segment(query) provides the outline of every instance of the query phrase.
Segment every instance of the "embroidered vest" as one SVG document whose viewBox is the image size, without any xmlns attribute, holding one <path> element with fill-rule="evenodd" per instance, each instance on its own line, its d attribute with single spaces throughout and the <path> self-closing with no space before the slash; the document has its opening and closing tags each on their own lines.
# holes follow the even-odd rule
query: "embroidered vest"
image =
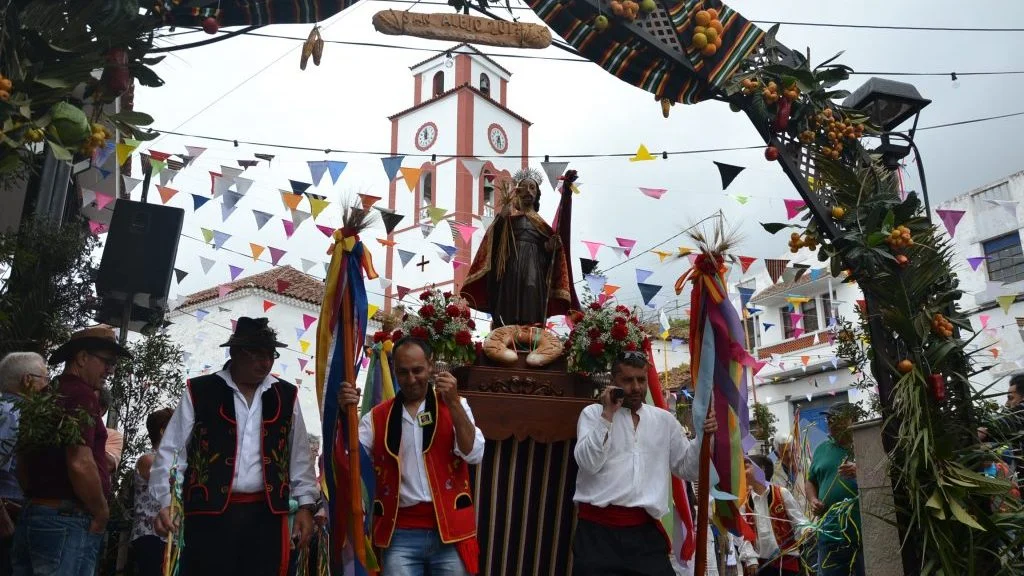
<svg viewBox="0 0 1024 576">
<path fill-rule="evenodd" d="M 439 401 L 431 388 L 426 398 L 425 414 L 431 414 L 431 422 L 423 425 L 423 456 L 441 541 L 448 544 L 474 537 L 476 533 L 475 511 L 473 503 L 468 464 L 454 453 L 456 439 L 452 420 L 446 404 Z M 385 548 L 389 546 L 397 521 L 401 475 L 399 456 L 402 431 L 403 405 L 395 399 L 377 405 L 371 412 L 374 435 L 372 455 L 375 477 L 375 499 L 373 505 L 373 541 L 375 546 Z"/>
<path fill-rule="evenodd" d="M 772 531 L 779 549 L 784 551 L 794 544 L 794 531 L 792 523 L 787 513 L 781 487 L 773 484 L 770 487 L 768 508 Z M 799 571 L 799 560 L 784 552 L 782 557 L 775 560 L 771 565 L 781 565 L 783 569 Z M 748 523 L 757 535 L 756 523 L 748 501 L 744 508 L 744 514 L 747 518 Z M 769 553 L 769 551 L 759 551 L 759 553 Z"/>
<path fill-rule="evenodd" d="M 220 514 L 226 509 L 234 480 L 237 449 L 237 427 L 235 417 L 234 393 L 221 377 L 214 374 L 190 379 L 187 384 L 194 408 L 195 418 L 190 442 L 187 447 L 187 468 L 182 489 L 182 499 L 186 514 Z M 298 388 L 289 383 L 279 380 L 262 394 L 262 437 L 261 450 L 266 497 L 269 508 L 276 514 L 285 514 L 289 511 L 291 428 Z"/>
</svg>

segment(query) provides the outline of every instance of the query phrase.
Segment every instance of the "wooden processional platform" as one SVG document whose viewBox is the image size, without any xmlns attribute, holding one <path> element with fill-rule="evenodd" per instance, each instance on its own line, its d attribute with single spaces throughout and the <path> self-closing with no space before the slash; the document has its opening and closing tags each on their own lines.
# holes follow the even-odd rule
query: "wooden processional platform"
<svg viewBox="0 0 1024 576">
<path fill-rule="evenodd" d="M 564 358 L 543 369 L 530 369 L 525 366 L 525 353 L 521 353 L 516 367 L 477 365 L 453 369 L 459 383 L 460 393 L 470 403 L 476 423 L 486 438 L 484 461 L 473 471 L 479 545 L 481 576 L 532 575 L 564 576 L 572 572 L 571 544 L 576 522 L 576 512 L 573 500 L 577 470 L 573 453 L 579 414 L 592 400 L 593 386 L 589 381 L 568 373 Z"/>
</svg>

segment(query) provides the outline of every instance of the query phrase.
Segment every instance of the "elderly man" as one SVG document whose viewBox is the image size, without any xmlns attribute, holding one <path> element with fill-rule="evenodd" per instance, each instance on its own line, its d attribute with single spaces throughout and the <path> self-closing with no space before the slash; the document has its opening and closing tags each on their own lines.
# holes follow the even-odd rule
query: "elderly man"
<svg viewBox="0 0 1024 576">
<path fill-rule="evenodd" d="M 281 575 L 287 570 L 291 548 L 306 546 L 312 532 L 314 503 L 318 493 L 306 429 L 297 398 L 297 387 L 270 374 L 281 346 L 267 318 L 240 317 L 234 333 L 222 347 L 229 347 L 230 360 L 220 372 L 188 380 L 185 394 L 166 428 L 150 471 L 150 492 L 162 508 L 153 525 L 159 535 L 178 530 L 182 519 L 171 517 L 169 473 L 172 466 L 185 467 L 182 494 L 185 545 L 181 557 L 181 573 L 187 576 L 242 574 L 249 576 Z M 292 498 L 298 502 L 292 533 L 288 534 L 288 511 Z"/>
<path fill-rule="evenodd" d="M 362 417 L 359 428 L 360 443 L 371 455 L 376 476 L 376 499 L 373 509 L 373 544 L 383 549 L 382 562 L 383 573 L 392 576 L 423 575 L 427 569 L 433 575 L 456 576 L 477 573 L 479 552 L 476 536 L 476 524 L 469 467 L 482 462 L 485 441 L 481 430 L 476 427 L 467 401 L 459 396 L 455 377 L 447 372 L 434 373 L 430 345 L 422 340 L 408 337 L 397 341 L 392 352 L 400 391 L 395 398 L 379 404 Z M 359 402 L 358 391 L 349 383 L 343 383 L 339 401 L 343 408 Z"/>
<path fill-rule="evenodd" d="M 2 393 L 0 400 L 0 502 L 0 567 L 0 574 L 10 574 L 12 569 L 11 555 L 14 531 L 23 503 L 23 493 L 18 481 L 15 464 L 15 451 L 17 439 L 19 414 L 16 401 L 24 394 L 44 389 L 49 383 L 47 366 L 44 358 L 35 352 L 15 352 L 6 355 L 0 362 L 0 389 Z"/>
<path fill-rule="evenodd" d="M 573 573 L 580 576 L 639 574 L 673 576 L 669 540 L 660 520 L 667 513 L 670 494 L 670 474 L 691 481 L 697 480 L 699 443 L 688 439 L 674 414 L 646 404 L 648 364 L 646 355 L 641 352 L 625 352 L 612 363 L 612 384 L 600 392 L 599 403 L 585 407 L 579 418 L 574 456 L 579 467 L 574 500 L 578 505 L 578 522 L 573 543 L 574 563 Z M 708 415 L 703 428 L 704 434 L 712 434 L 718 429 L 713 410 Z"/>
<path fill-rule="evenodd" d="M 48 448 L 19 453 L 18 471 L 27 501 L 15 533 L 13 566 L 15 574 L 49 574 L 65 576 L 86 576 L 94 573 L 109 514 L 107 498 L 110 492 L 110 477 L 105 454 L 106 433 L 97 394 L 112 374 L 120 356 L 127 356 L 128 352 L 119 344 L 112 327 L 100 325 L 78 331 L 52 354 L 50 363 L 64 363 L 64 370 L 56 379 L 57 403 L 68 415 L 83 411 L 87 417 L 80 422 L 81 444 Z"/>
</svg>

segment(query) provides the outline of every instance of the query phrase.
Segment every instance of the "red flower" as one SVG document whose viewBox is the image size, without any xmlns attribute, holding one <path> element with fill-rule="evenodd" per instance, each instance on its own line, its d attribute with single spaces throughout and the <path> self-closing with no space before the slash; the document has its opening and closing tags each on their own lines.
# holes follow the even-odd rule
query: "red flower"
<svg viewBox="0 0 1024 576">
<path fill-rule="evenodd" d="M 581 322 L 584 318 L 584 314 L 579 311 L 572 311 L 569 317 L 573 323 L 577 323 Z"/>
<path fill-rule="evenodd" d="M 472 335 L 467 331 L 463 330 L 455 333 L 455 341 L 457 345 L 463 346 L 468 345 L 472 343 Z"/>
<path fill-rule="evenodd" d="M 593 356 L 599 356 L 603 354 L 605 347 L 604 343 L 597 341 L 593 341 L 588 348 L 588 353 Z"/>
<path fill-rule="evenodd" d="M 470 319 L 471 318 L 471 314 L 469 308 L 463 308 L 462 307 L 461 312 L 462 317 L 466 319 Z"/>
<path fill-rule="evenodd" d="M 444 291 L 443 296 L 446 300 L 452 297 L 452 292 L 445 292 Z"/>
<path fill-rule="evenodd" d="M 625 352 L 626 351 L 636 351 L 637 349 L 637 345 L 633 342 L 628 342 L 624 347 Z"/>
<path fill-rule="evenodd" d="M 428 300 L 431 296 L 431 291 L 425 291 L 420 294 L 419 298 L 424 301 Z"/>
<path fill-rule="evenodd" d="M 447 315 L 452 318 L 459 318 L 462 312 L 458 306 L 453 304 L 449 304 L 445 310 Z"/>
<path fill-rule="evenodd" d="M 400 330 L 396 330 L 391 334 L 391 338 L 395 343 L 399 340 L 404 337 L 404 333 Z"/>
<path fill-rule="evenodd" d="M 435 315 L 436 311 L 433 305 L 427 304 L 420 308 L 419 313 L 421 317 L 426 318 L 431 318 Z"/>
<path fill-rule="evenodd" d="M 591 310 L 598 311 L 600 311 L 602 308 L 601 304 L 597 302 L 592 302 L 589 306 Z"/>
<path fill-rule="evenodd" d="M 475 321 L 471 319 L 467 320 L 467 325 L 469 329 L 474 330 L 476 327 Z"/>
<path fill-rule="evenodd" d="M 403 314 L 402 319 L 403 322 L 407 320 L 409 316 L 408 313 L 404 313 L 406 314 Z"/>
<path fill-rule="evenodd" d="M 410 334 L 411 336 L 416 338 L 425 339 L 429 338 L 429 333 L 425 327 L 421 326 L 416 326 L 411 329 Z"/>
<path fill-rule="evenodd" d="M 443 332 L 447 323 L 444 320 L 438 319 L 433 324 L 434 331 L 439 334 Z"/>
<path fill-rule="evenodd" d="M 600 329 L 595 327 L 590 329 L 587 334 L 590 339 L 599 339 L 602 333 Z"/>
<path fill-rule="evenodd" d="M 628 314 L 629 312 L 629 308 L 623 305 L 617 305 L 615 309 L 616 312 Z"/>
<path fill-rule="evenodd" d="M 637 318 L 635 317 L 631 317 L 633 318 L 630 318 L 629 322 L 634 325 L 637 326 L 639 325 L 639 322 Z"/>
<path fill-rule="evenodd" d="M 610 334 L 612 338 L 618 341 L 624 340 L 628 335 L 628 328 L 623 324 L 616 323 L 611 329 Z"/>
<path fill-rule="evenodd" d="M 624 317 L 618 316 L 614 318 L 614 324 L 616 325 L 620 325 L 624 326 L 628 320 Z"/>
<path fill-rule="evenodd" d="M 373 336 L 373 340 L 376 344 L 387 340 L 389 336 L 387 332 L 381 331 L 377 331 Z"/>
</svg>

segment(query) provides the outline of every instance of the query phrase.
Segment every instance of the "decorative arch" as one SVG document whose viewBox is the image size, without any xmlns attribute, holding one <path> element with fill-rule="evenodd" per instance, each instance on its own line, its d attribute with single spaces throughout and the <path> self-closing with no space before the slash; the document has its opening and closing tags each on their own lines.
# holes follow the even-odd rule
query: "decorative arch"
<svg viewBox="0 0 1024 576">
<path fill-rule="evenodd" d="M 479 217 L 493 216 L 494 213 L 500 209 L 499 203 L 500 199 L 496 191 L 490 201 L 486 198 L 484 189 L 485 177 L 489 175 L 494 177 L 495 185 L 503 179 L 511 179 L 511 173 L 506 169 L 498 170 L 491 161 L 486 161 L 483 166 L 479 175 L 476 175 L 478 180 L 477 203 L 479 207 L 478 214 Z M 490 212 L 487 208 L 490 203 Z"/>
<path fill-rule="evenodd" d="M 445 90 L 445 75 L 443 71 L 437 71 L 432 78 L 432 97 L 436 97 L 442 94 Z"/>
<path fill-rule="evenodd" d="M 418 224 L 423 220 L 425 215 L 424 210 L 429 207 L 436 205 L 437 185 L 436 177 L 437 173 L 435 164 L 429 161 L 424 163 L 420 167 L 420 177 L 413 192 L 415 196 L 415 204 L 414 223 Z"/>
<path fill-rule="evenodd" d="M 491 84 L 489 76 L 485 72 L 481 72 L 479 78 L 479 89 L 481 93 L 490 98 L 491 96 Z"/>
</svg>

